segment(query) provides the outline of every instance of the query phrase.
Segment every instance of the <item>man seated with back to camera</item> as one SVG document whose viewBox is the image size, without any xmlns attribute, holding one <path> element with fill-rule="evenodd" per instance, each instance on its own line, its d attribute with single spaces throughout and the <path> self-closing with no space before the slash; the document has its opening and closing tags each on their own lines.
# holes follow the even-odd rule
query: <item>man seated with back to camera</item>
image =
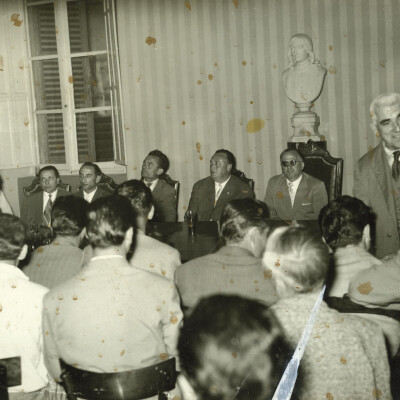
<svg viewBox="0 0 400 400">
<path fill-rule="evenodd" d="M 50 290 L 44 300 L 44 339 L 45 361 L 49 372 L 57 381 L 61 373 L 59 358 L 71 365 L 77 364 L 81 369 L 97 372 L 108 372 L 125 371 L 150 366 L 177 355 L 177 342 L 182 316 L 178 294 L 174 285 L 167 279 L 131 266 L 126 259 L 126 253 L 130 249 L 134 232 L 133 228 L 134 212 L 128 199 L 117 194 L 99 199 L 90 204 L 88 213 L 87 232 L 89 242 L 95 250 L 93 256 L 76 277 Z"/>
<path fill-rule="evenodd" d="M 52 207 L 51 216 L 51 224 L 55 237 L 51 243 L 40 247 L 33 252 L 29 261 L 29 264 L 24 267 L 23 271 L 32 281 L 40 284 L 46 287 L 51 288 L 64 282 L 78 274 L 83 265 L 84 258 L 83 252 L 79 247 L 81 240 L 81 235 L 86 223 L 86 212 L 88 204 L 83 198 L 72 196 L 65 196 L 57 199 Z"/>
<path fill-rule="evenodd" d="M 184 309 L 193 307 L 201 297 L 219 293 L 225 293 L 236 294 L 258 299 L 270 305 L 277 301 L 276 292 L 269 276 L 263 269 L 261 259 L 269 229 L 268 222 L 268 209 L 263 202 L 247 198 L 233 200 L 225 205 L 220 222 L 220 234 L 226 244 L 215 253 L 194 259 L 178 267 L 175 275 L 175 279 Z"/>
</svg>

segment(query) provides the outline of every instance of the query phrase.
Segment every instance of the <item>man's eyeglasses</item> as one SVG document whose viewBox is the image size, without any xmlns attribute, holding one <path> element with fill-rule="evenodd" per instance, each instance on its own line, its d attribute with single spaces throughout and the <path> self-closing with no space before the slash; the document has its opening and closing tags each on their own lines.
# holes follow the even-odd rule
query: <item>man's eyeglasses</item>
<svg viewBox="0 0 400 400">
<path fill-rule="evenodd" d="M 51 177 L 47 177 L 49 178 L 41 178 L 40 181 L 41 183 L 52 182 L 57 178 Z"/>
<path fill-rule="evenodd" d="M 295 160 L 290 160 L 288 161 L 282 161 L 281 164 L 282 167 L 289 167 L 289 165 L 293 167 L 299 162 L 301 161 Z"/>
</svg>

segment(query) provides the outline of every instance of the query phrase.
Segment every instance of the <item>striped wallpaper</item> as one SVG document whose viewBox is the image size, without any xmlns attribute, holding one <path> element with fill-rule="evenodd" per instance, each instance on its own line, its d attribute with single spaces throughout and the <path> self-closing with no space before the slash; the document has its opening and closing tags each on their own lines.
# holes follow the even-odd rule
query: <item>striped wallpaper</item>
<svg viewBox="0 0 400 400">
<path fill-rule="evenodd" d="M 329 152 L 334 156 L 344 158 L 344 193 L 351 194 L 353 163 L 378 141 L 369 127 L 368 113 L 369 103 L 378 93 L 400 89 L 400 0 L 146 0 L 117 0 L 117 17 L 123 90 L 124 120 L 127 137 L 128 178 L 140 177 L 141 162 L 148 151 L 158 148 L 168 155 L 171 162 L 170 175 L 181 182 L 180 213 L 181 219 L 190 196 L 191 187 L 195 181 L 208 175 L 210 157 L 217 148 L 228 148 L 236 155 L 239 169 L 255 180 L 257 197 L 263 199 L 268 178 L 280 172 L 279 156 L 292 132 L 290 119 L 295 107 L 284 94 L 281 75 L 287 64 L 288 41 L 294 33 L 306 33 L 313 39 L 315 55 L 328 70 L 323 91 L 314 108 L 321 120 L 320 132 L 327 138 Z"/>
</svg>

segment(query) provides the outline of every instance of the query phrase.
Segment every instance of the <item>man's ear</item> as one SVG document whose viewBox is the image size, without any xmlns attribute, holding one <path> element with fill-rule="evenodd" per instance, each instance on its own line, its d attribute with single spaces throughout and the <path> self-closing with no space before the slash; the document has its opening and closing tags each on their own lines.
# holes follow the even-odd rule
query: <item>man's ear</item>
<svg viewBox="0 0 400 400">
<path fill-rule="evenodd" d="M 134 232 L 133 227 L 131 227 L 126 231 L 124 241 L 123 243 L 126 250 L 127 251 L 129 250 L 132 243 L 133 237 Z"/>
<path fill-rule="evenodd" d="M 366 250 L 368 250 L 370 249 L 371 241 L 371 234 L 370 225 L 368 224 L 364 227 L 362 237 L 362 243 Z"/>
<path fill-rule="evenodd" d="M 164 169 L 160 168 L 158 168 L 157 172 L 157 176 L 159 176 L 163 174 L 164 173 Z"/>
<path fill-rule="evenodd" d="M 24 260 L 27 254 L 28 250 L 28 246 L 25 244 L 24 244 L 17 259 L 18 261 L 23 260 Z"/>
<path fill-rule="evenodd" d="M 228 172 L 231 172 L 232 168 L 232 164 L 228 164 L 227 167 Z"/>
<path fill-rule="evenodd" d="M 101 175 L 97 175 L 99 176 L 96 176 L 96 184 L 98 184 L 99 183 L 101 179 Z"/>
</svg>

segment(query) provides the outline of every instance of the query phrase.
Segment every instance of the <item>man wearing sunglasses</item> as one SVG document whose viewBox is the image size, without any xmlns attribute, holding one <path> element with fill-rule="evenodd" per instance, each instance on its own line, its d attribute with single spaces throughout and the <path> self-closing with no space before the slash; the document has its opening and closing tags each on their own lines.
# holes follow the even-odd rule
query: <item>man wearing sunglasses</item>
<svg viewBox="0 0 400 400">
<path fill-rule="evenodd" d="M 303 172 L 304 166 L 304 160 L 301 154 L 296 150 L 287 149 L 282 152 L 280 156 L 282 174 L 273 177 L 269 180 L 264 201 L 267 205 L 269 209 L 271 219 L 294 220 L 317 220 L 322 207 L 328 203 L 328 198 L 325 186 L 323 182 Z"/>
</svg>

